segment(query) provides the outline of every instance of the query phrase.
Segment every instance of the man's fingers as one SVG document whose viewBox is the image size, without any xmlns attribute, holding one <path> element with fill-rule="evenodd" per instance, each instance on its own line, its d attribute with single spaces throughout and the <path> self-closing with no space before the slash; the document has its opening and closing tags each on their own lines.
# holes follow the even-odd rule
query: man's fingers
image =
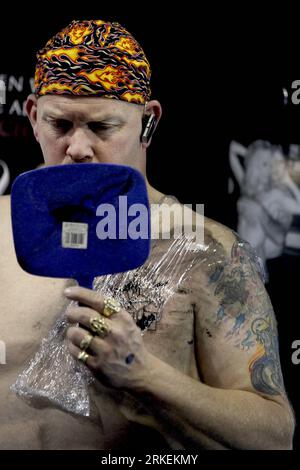
<svg viewBox="0 0 300 470">
<path fill-rule="evenodd" d="M 65 289 L 64 293 L 67 298 L 77 301 L 92 308 L 100 313 L 103 311 L 104 305 L 104 297 L 96 291 L 78 286 L 73 286 Z"/>
<path fill-rule="evenodd" d="M 74 358 L 83 362 L 88 366 L 91 368 L 95 368 L 96 361 L 94 356 L 92 356 L 84 351 L 82 351 L 79 347 L 75 346 L 72 342 L 69 342 L 68 347 L 69 350 L 71 354 Z M 79 359 L 80 355 L 79 357 L 80 353 L 82 358 L 80 359 Z"/>
<path fill-rule="evenodd" d="M 66 313 L 67 316 L 71 323 L 79 323 L 83 326 L 91 330 L 92 330 L 91 324 L 91 320 L 95 318 L 99 318 L 100 321 L 104 321 L 109 331 L 111 330 L 111 323 L 109 319 L 105 319 L 98 313 L 93 310 L 89 308 L 83 307 L 73 307 L 75 308 L 70 308 Z"/>
</svg>

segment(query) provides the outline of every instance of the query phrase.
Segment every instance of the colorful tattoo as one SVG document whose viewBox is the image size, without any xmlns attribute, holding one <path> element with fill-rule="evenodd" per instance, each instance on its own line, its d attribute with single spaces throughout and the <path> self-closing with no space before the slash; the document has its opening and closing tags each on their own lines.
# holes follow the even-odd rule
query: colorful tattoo
<svg viewBox="0 0 300 470">
<path fill-rule="evenodd" d="M 272 306 L 262 280 L 260 269 L 259 260 L 248 243 L 236 237 L 231 253 L 231 259 L 219 264 L 216 270 L 209 275 L 209 285 L 215 284 L 214 294 L 218 299 L 219 305 L 214 322 L 217 327 L 223 324 L 227 325 L 224 336 L 228 341 L 232 341 L 234 346 L 244 351 L 254 351 L 249 363 L 249 371 L 253 387 L 260 392 L 271 395 L 276 395 L 284 392 L 284 387 L 280 364 L 276 322 Z"/>
</svg>

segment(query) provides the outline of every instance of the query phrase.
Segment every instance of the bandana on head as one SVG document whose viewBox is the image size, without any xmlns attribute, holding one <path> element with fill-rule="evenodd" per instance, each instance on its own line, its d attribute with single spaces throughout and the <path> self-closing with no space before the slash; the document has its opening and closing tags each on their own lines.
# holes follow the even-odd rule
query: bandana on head
<svg viewBox="0 0 300 470">
<path fill-rule="evenodd" d="M 49 40 L 44 48 L 37 53 L 37 64 L 35 74 L 35 92 L 38 97 L 48 94 L 67 94 L 79 96 L 95 95 L 101 97 L 124 100 L 132 103 L 143 104 L 149 100 L 151 92 L 150 85 L 151 69 L 148 61 L 141 47 L 128 31 L 116 22 L 111 23 L 100 20 L 74 21 L 68 26 Z"/>
</svg>

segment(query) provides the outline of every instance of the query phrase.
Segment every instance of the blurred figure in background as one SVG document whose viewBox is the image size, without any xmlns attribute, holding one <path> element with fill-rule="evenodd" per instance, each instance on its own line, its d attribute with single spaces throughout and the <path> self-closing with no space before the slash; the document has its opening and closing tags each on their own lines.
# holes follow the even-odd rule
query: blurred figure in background
<svg viewBox="0 0 300 470">
<path fill-rule="evenodd" d="M 287 233 L 291 225 L 294 216 L 300 213 L 300 191 L 298 187 L 290 177 L 286 161 L 280 146 L 272 146 L 269 142 L 257 140 L 247 148 L 233 140 L 230 145 L 229 157 L 231 168 L 240 188 L 241 195 L 237 203 L 238 211 L 238 233 L 251 244 L 261 258 L 266 268 L 266 261 L 277 257 L 282 254 Z M 240 158 L 244 159 L 244 166 L 241 162 Z"/>
</svg>

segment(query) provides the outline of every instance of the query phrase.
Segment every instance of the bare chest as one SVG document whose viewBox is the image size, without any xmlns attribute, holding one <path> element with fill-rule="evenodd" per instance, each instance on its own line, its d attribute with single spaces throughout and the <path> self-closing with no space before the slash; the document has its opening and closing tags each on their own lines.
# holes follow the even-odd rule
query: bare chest
<svg viewBox="0 0 300 470">
<path fill-rule="evenodd" d="M 47 334 L 54 320 L 67 303 L 63 295 L 63 290 L 66 285 L 67 281 L 63 280 L 54 280 L 46 278 L 40 278 L 28 275 L 22 272 L 12 277 L 1 280 L 0 310 L 1 340 L 6 344 L 6 363 L 8 368 L 22 366 L 26 361 L 35 351 L 40 343 L 42 338 Z"/>
<path fill-rule="evenodd" d="M 89 435 L 89 440 L 86 444 L 87 448 L 105 446 L 107 440 L 114 442 L 120 427 L 127 428 L 132 420 L 139 423 L 135 403 L 124 403 L 117 407 L 113 398 L 102 396 L 103 403 L 99 403 L 99 411 L 101 424 L 100 428 L 88 420 L 84 422 L 85 434 L 81 435 L 82 422 L 56 410 L 41 412 L 25 404 L 8 389 L 38 349 L 43 338 L 47 336 L 56 318 L 66 307 L 68 303 L 63 294 L 63 290 L 70 281 L 31 276 L 15 267 L 6 269 L 4 273 L 0 271 L 0 284 L 1 288 L 0 303 L 0 339 L 6 344 L 6 364 L 1 366 L 1 385 L 0 394 L 1 400 L 0 413 L 5 431 L 0 440 L 6 439 L 9 445 L 14 441 L 16 433 L 21 436 L 19 447 L 39 448 L 70 448 L 76 443 L 66 442 L 67 431 L 70 427 L 78 429 L 77 449 L 81 446 L 85 435 Z M 191 373 L 194 355 L 193 333 L 194 329 L 193 310 L 188 290 L 183 289 L 176 292 L 166 304 L 160 321 L 156 325 L 156 329 L 147 331 L 143 337 L 148 349 L 159 358 L 185 373 Z M 91 439 L 97 433 L 97 442 L 91 444 Z M 40 443 L 41 429 L 44 437 Z M 57 422 L 61 430 L 57 432 Z M 99 431 L 102 426 L 103 434 Z M 114 422 L 115 429 L 111 429 Z M 131 418 L 127 419 L 128 412 Z M 19 446 L 15 442 L 15 448 Z"/>
<path fill-rule="evenodd" d="M 155 330 L 149 329 L 144 335 L 144 340 L 149 350 L 155 355 L 170 365 L 183 372 L 189 374 L 194 357 L 194 313 L 189 292 L 187 289 L 178 289 L 168 301 L 165 306 L 162 313 L 161 320 L 155 324 Z"/>
</svg>

